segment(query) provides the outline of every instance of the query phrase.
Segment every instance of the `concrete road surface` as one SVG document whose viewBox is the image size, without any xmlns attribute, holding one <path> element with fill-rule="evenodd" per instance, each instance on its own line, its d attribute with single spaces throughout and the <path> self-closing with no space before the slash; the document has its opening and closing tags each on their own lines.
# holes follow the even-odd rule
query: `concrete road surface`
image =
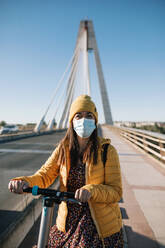
<svg viewBox="0 0 165 248">
<path fill-rule="evenodd" d="M 0 144 L 0 218 L 1 222 L 0 227 L 0 235 L 14 220 L 19 215 L 21 210 L 28 204 L 27 200 L 27 196 L 24 196 L 11 193 L 8 190 L 8 183 L 10 179 L 17 176 L 26 175 L 31 175 L 42 166 L 49 156 L 54 149 L 56 145 L 64 136 L 65 132 L 55 132 L 54 134 L 46 135 L 23 139 L 16 141 L 5 143 Z"/>
</svg>

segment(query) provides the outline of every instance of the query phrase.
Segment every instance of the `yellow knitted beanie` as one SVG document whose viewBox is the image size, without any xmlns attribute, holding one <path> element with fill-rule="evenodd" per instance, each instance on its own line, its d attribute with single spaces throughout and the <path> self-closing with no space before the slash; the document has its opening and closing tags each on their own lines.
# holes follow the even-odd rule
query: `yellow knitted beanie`
<svg viewBox="0 0 165 248">
<path fill-rule="evenodd" d="M 94 117 L 95 115 L 96 122 L 97 124 L 98 120 L 98 115 L 96 107 L 93 101 L 92 101 L 90 96 L 86 95 L 80 95 L 72 104 L 70 110 L 69 118 L 69 122 L 70 124 L 75 114 L 82 111 L 87 111 L 93 113 Z"/>
</svg>

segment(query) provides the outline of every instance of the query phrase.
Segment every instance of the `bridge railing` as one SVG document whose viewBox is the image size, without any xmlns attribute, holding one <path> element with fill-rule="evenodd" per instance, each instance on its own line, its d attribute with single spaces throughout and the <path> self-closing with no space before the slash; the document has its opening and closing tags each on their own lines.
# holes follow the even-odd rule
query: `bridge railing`
<svg viewBox="0 0 165 248">
<path fill-rule="evenodd" d="M 112 127 L 115 131 L 119 132 L 121 136 L 133 143 L 137 146 L 141 148 L 148 153 L 152 154 L 152 155 L 160 160 L 164 163 L 165 163 L 165 135 L 147 131 L 143 130 L 135 129 L 131 128 L 119 127 L 114 127 L 116 126 Z"/>
</svg>

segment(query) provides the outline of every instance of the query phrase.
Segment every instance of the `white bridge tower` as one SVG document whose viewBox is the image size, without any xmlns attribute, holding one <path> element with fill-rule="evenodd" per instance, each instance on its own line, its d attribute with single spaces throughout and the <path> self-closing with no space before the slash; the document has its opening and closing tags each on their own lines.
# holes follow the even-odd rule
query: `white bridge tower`
<svg viewBox="0 0 165 248">
<path fill-rule="evenodd" d="M 57 121 L 57 128 L 66 128 L 68 123 L 69 110 L 73 100 L 74 100 L 76 84 L 76 79 L 77 73 L 79 66 L 82 68 L 83 73 L 82 74 L 82 86 L 78 85 L 79 91 L 79 95 L 86 93 L 85 94 L 91 95 L 90 79 L 89 75 L 88 52 L 92 50 L 94 53 L 97 71 L 100 90 L 103 109 L 105 122 L 106 124 L 113 125 L 113 122 L 110 105 L 103 73 L 98 49 L 94 29 L 92 20 L 84 20 L 80 22 L 78 35 L 76 45 L 73 56 L 66 69 L 61 79 L 58 84 L 55 92 L 52 97 L 47 109 L 40 121 L 35 128 L 35 132 L 39 132 L 44 122 L 47 113 L 55 98 L 57 102 L 58 91 L 62 84 L 64 77 L 70 68 L 70 72 L 67 81 L 67 85 L 64 92 L 66 94 L 59 99 L 65 99 L 61 115 L 60 120 Z M 59 111 L 61 106 L 60 104 L 60 100 L 54 115 L 47 128 L 49 130 L 51 130 L 55 121 L 57 112 Z M 80 58 L 82 58 L 83 63 L 80 65 Z"/>
</svg>

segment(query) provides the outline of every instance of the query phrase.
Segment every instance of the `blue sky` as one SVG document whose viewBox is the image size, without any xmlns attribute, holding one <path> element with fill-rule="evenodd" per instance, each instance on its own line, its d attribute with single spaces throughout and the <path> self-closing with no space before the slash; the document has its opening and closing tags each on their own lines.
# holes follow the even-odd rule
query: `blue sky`
<svg viewBox="0 0 165 248">
<path fill-rule="evenodd" d="M 9 123 L 21 123 L 36 122 L 40 119 L 49 103 L 52 94 L 74 51 L 80 20 L 87 18 L 93 21 L 96 37 L 100 55 L 109 98 L 114 121 L 165 121 L 165 27 L 165 0 L 87 0 L 82 1 L 78 0 L 34 0 L 17 0 L 13 1 L 5 0 L 0 0 L 0 97 L 1 101 L 0 110 L 0 121 L 4 120 Z M 99 111 L 100 121 L 104 121 L 100 105 L 99 92 L 96 72 L 93 56 L 89 54 L 91 67 L 92 96 L 95 101 Z"/>
</svg>

